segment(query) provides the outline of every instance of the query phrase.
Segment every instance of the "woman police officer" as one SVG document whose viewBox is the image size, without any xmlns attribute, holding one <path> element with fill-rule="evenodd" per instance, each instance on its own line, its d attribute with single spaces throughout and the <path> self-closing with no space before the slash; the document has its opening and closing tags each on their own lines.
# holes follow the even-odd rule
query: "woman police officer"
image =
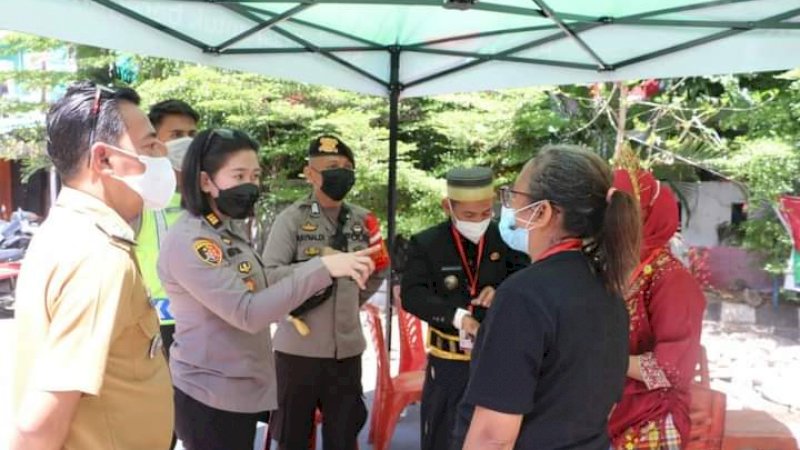
<svg viewBox="0 0 800 450">
<path fill-rule="evenodd" d="M 236 130 L 217 129 L 201 132 L 194 140 L 185 158 L 182 173 L 183 216 L 171 228 L 162 245 L 157 271 L 171 302 L 171 307 L 177 323 L 170 364 L 175 391 L 176 433 L 188 450 L 209 449 L 252 449 L 257 420 L 276 407 L 275 371 L 269 325 L 279 320 L 314 294 L 330 285 L 335 277 L 351 277 L 362 287 L 374 269 L 370 254 L 373 250 L 324 256 L 296 265 L 292 275 L 267 288 L 260 258 L 251 248 L 237 221 L 251 216 L 259 195 L 258 182 L 261 175 L 258 159 L 258 145 L 246 133 Z"/>
</svg>

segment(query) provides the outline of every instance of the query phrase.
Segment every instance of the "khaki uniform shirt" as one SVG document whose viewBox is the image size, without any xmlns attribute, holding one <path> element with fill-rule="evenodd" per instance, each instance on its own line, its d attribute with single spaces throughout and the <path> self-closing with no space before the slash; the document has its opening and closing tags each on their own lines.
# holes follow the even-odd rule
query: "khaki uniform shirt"
<svg viewBox="0 0 800 450">
<path fill-rule="evenodd" d="M 301 335 L 293 325 L 286 320 L 280 322 L 274 338 L 274 350 L 289 354 L 307 357 L 344 359 L 360 355 L 366 349 L 366 342 L 363 335 L 359 312 L 361 306 L 377 291 L 385 276 L 385 272 L 373 274 L 369 280 L 366 291 L 361 291 L 356 283 L 349 278 L 340 278 L 336 280 L 331 297 L 320 305 L 304 314 L 301 318 L 311 331 L 307 336 Z M 272 283 L 290 274 L 295 266 L 321 253 L 324 247 L 331 247 L 337 224 L 325 215 L 313 195 L 294 204 L 278 215 L 273 225 L 263 253 L 263 257 L 268 281 Z M 348 251 L 362 250 L 369 246 L 369 239 L 363 221 L 370 211 L 354 205 L 342 204 L 350 210 L 344 229 L 348 243 Z"/>
<path fill-rule="evenodd" d="M 175 387 L 196 400 L 211 407 L 231 412 L 254 413 L 278 408 L 273 355 L 269 325 L 279 320 L 314 293 L 329 286 L 332 281 L 327 270 L 318 257 L 296 267 L 280 282 L 273 283 L 268 287 L 261 260 L 233 222 L 221 219 L 212 214 L 201 218 L 185 212 L 170 229 L 162 245 L 158 265 L 158 272 L 171 303 L 171 309 L 176 321 L 174 340 L 170 353 L 170 366 Z"/>
<path fill-rule="evenodd" d="M 26 393 L 34 391 L 60 392 L 79 391 L 85 394 L 80 400 L 64 446 L 67 450 L 123 450 L 164 449 L 169 446 L 173 427 L 173 395 L 167 365 L 161 351 L 158 318 L 148 300 L 133 252 L 133 230 L 118 214 L 101 201 L 81 191 L 64 188 L 46 220 L 33 239 L 24 261 L 17 292 L 17 348 L 15 374 L 14 405 L 17 412 Z"/>
</svg>

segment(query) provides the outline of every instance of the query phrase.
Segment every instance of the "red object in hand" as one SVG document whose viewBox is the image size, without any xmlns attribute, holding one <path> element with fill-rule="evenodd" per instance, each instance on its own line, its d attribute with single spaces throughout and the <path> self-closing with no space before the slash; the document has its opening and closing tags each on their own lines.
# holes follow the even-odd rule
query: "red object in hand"
<svg viewBox="0 0 800 450">
<path fill-rule="evenodd" d="M 373 213 L 369 213 L 364 220 L 364 225 L 369 238 L 369 248 L 380 245 L 381 250 L 372 254 L 371 257 L 375 265 L 375 271 L 381 271 L 389 267 L 390 263 L 390 257 L 386 246 L 381 234 L 380 224 L 377 218 Z"/>
</svg>

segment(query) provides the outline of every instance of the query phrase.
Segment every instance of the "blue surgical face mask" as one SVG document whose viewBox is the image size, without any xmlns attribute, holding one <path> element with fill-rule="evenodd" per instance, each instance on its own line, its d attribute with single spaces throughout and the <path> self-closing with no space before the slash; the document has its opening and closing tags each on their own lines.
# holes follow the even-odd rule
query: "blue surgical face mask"
<svg viewBox="0 0 800 450">
<path fill-rule="evenodd" d="M 534 212 L 529 220 L 527 221 L 526 226 L 522 227 L 517 224 L 516 213 L 539 206 L 543 202 L 535 202 L 517 210 L 504 207 L 501 210 L 501 214 L 499 226 L 501 237 L 506 244 L 512 249 L 523 253 L 528 254 L 528 250 L 530 229 L 529 227 L 537 212 Z"/>
<path fill-rule="evenodd" d="M 506 244 L 511 248 L 519 252 L 528 253 L 528 243 L 529 235 L 528 230 L 521 228 L 516 225 L 515 213 L 513 209 L 509 208 L 503 207 L 501 211 L 499 226 L 501 237 Z"/>
</svg>

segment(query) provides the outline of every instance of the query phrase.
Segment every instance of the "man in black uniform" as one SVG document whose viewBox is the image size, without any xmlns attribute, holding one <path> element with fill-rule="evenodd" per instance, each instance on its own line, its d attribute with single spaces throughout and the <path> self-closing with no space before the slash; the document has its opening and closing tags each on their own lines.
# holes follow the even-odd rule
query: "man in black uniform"
<svg viewBox="0 0 800 450">
<path fill-rule="evenodd" d="M 471 343 L 477 333 L 480 322 L 493 301 L 495 288 L 512 273 L 527 266 L 529 262 L 528 256 L 509 248 L 503 241 L 497 224 L 492 221 L 494 193 L 492 171 L 487 168 L 452 169 L 447 175 L 447 197 L 441 202 L 450 219 L 413 236 L 410 241 L 402 284 L 402 304 L 406 310 L 429 323 L 428 349 L 429 356 L 421 408 L 421 450 L 437 450 L 449 448 L 456 409 L 468 382 Z"/>
</svg>

